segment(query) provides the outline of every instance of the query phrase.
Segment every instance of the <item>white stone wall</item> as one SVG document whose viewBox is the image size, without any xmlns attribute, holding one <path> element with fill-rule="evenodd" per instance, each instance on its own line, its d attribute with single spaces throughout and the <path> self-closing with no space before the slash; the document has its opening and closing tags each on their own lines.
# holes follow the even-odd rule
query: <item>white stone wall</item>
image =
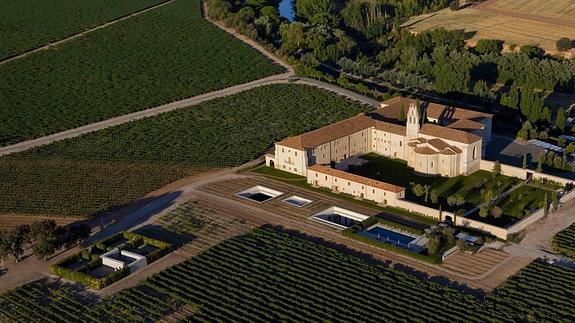
<svg viewBox="0 0 575 323">
<path fill-rule="evenodd" d="M 373 129 L 372 132 L 372 140 L 371 151 L 386 157 L 403 159 L 404 161 L 406 158 L 405 152 L 406 150 L 406 138 L 403 136 L 379 130 Z"/>
<path fill-rule="evenodd" d="M 343 193 L 364 199 L 373 201 L 380 204 L 387 205 L 396 206 L 398 198 L 403 198 L 405 193 L 405 192 L 396 193 L 384 190 L 380 188 L 374 187 L 360 183 L 316 172 L 312 170 L 308 170 L 307 175 L 307 182 L 312 185 L 327 188 L 335 192 Z"/>
<path fill-rule="evenodd" d="M 305 176 L 307 167 L 307 160 L 306 156 L 305 151 L 292 148 L 288 147 L 281 146 L 276 144 L 275 155 L 275 168 L 284 171 Z"/>
</svg>

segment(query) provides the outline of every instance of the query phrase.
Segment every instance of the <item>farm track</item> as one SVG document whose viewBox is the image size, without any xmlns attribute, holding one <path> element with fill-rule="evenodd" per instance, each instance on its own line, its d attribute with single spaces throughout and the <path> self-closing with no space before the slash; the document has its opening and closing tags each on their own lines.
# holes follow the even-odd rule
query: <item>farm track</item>
<svg viewBox="0 0 575 323">
<path fill-rule="evenodd" d="M 221 23 L 205 18 L 208 21 L 224 31 L 244 42 L 277 64 L 286 69 L 285 73 L 272 76 L 246 83 L 199 95 L 160 106 L 131 113 L 75 128 L 30 140 L 25 141 L 8 146 L 0 147 L 0 156 L 6 155 L 23 151 L 36 147 L 50 144 L 57 141 L 68 139 L 80 136 L 84 134 L 116 126 L 140 119 L 154 116 L 163 113 L 200 104 L 207 101 L 236 94 L 259 87 L 273 84 L 286 83 L 292 83 L 312 86 L 332 92 L 363 104 L 375 107 L 379 105 L 378 101 L 343 88 L 328 83 L 306 78 L 296 77 L 293 68 L 261 46 L 256 42 L 225 27 Z M 165 5 L 168 3 L 163 3 L 160 5 Z"/>
<path fill-rule="evenodd" d="M 168 0 L 168 1 L 146 8 L 140 10 L 116 19 L 110 21 L 87 30 L 72 35 L 60 40 L 53 42 L 47 44 L 37 48 L 0 61 L 0 65 L 2 65 L 15 60 L 23 58 L 37 52 L 49 49 L 63 44 L 75 39 L 77 39 L 95 31 L 108 27 L 117 23 L 123 21 L 169 4 L 176 0 Z"/>
<path fill-rule="evenodd" d="M 527 14 L 493 8 L 492 4 L 498 0 L 488 0 L 477 5 L 473 6 L 473 8 L 481 11 L 500 15 L 522 19 L 535 21 L 552 25 L 564 26 L 565 27 L 575 28 L 575 21 L 568 19 L 554 18 L 531 14 Z"/>
</svg>

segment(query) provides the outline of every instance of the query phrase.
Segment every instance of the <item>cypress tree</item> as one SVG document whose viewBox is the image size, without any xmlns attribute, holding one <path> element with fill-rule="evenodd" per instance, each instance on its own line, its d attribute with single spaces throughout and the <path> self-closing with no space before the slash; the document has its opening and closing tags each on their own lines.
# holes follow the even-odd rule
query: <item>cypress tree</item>
<svg viewBox="0 0 575 323">
<path fill-rule="evenodd" d="M 564 132 L 565 126 L 566 115 L 565 114 L 565 110 L 562 106 L 557 112 L 556 118 L 555 121 L 555 126 L 562 132 Z"/>
</svg>

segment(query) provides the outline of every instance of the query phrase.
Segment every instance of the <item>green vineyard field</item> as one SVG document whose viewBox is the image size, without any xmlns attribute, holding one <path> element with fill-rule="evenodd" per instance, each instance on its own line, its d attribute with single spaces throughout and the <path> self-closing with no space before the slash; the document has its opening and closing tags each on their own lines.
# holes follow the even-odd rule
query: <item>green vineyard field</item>
<svg viewBox="0 0 575 323">
<path fill-rule="evenodd" d="M 554 236 L 552 244 L 554 249 L 558 252 L 563 254 L 569 257 L 575 258 L 575 224 L 574 224 L 561 231 Z"/>
<path fill-rule="evenodd" d="M 235 95 L 203 103 L 199 105 L 128 123 L 28 151 L 0 158 L 0 181 L 5 184 L 0 186 L 0 212 L 54 215 L 87 215 L 115 206 L 122 205 L 170 182 L 203 169 L 236 166 L 256 158 L 265 152 L 275 141 L 355 115 L 367 109 L 358 104 L 317 88 L 291 84 L 278 84 L 255 89 Z"/>
<path fill-rule="evenodd" d="M 228 240 L 189 260 L 153 276 L 142 283 L 139 287 L 157 293 L 159 307 L 126 309 L 121 315 L 104 317 L 122 320 L 129 317 L 135 322 L 147 320 L 141 310 L 171 311 L 169 304 L 187 304 L 197 312 L 187 320 L 194 322 L 220 321 L 233 322 L 322 321 L 369 322 L 399 321 L 416 322 L 479 322 L 570 321 L 575 315 L 572 299 L 575 295 L 575 270 L 537 262 L 531 264 L 483 299 L 463 294 L 459 290 L 426 280 L 421 280 L 415 276 L 382 263 L 371 261 L 339 251 L 282 229 L 268 227 L 257 229 L 245 235 Z M 43 302 L 51 305 L 39 305 L 28 290 L 39 287 L 28 285 L 0 297 L 0 315 L 15 321 L 34 321 L 41 312 L 46 321 L 57 321 L 61 317 L 76 321 L 99 319 L 97 309 L 130 304 L 129 297 L 106 299 L 89 308 L 85 306 L 65 306 L 50 300 Z M 133 288 L 120 293 L 130 295 Z M 105 315 L 113 315 L 114 311 L 108 310 Z"/>
<path fill-rule="evenodd" d="M 67 37 L 76 33 L 92 28 L 109 21 L 119 18 L 148 7 L 167 1 L 167 0 L 52 0 L 1 0 L 0 5 L 0 19 L 2 28 L 0 28 L 0 60 L 5 59 Z"/>
<path fill-rule="evenodd" d="M 157 106 L 174 101 L 258 79 L 282 72 L 283 68 L 273 63 L 254 49 L 216 27 L 202 18 L 199 0 L 177 0 L 162 7 L 99 30 L 50 50 L 42 51 L 0 66 L 0 125 L 0 146 L 6 145 L 72 128 L 124 114 Z"/>
</svg>

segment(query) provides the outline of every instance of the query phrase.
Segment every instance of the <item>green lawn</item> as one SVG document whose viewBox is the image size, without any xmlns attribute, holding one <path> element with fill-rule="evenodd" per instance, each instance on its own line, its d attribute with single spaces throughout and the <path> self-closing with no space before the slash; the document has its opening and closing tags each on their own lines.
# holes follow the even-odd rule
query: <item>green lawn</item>
<svg viewBox="0 0 575 323">
<path fill-rule="evenodd" d="M 62 39 L 74 34 L 102 24 L 108 21 L 116 19 L 142 9 L 167 1 L 166 0 L 50 0 L 1 0 L 0 5 L 0 19 L 1 23 L 0 34 L 0 60 L 31 50 L 51 42 Z"/>
<path fill-rule="evenodd" d="M 463 196 L 466 202 L 461 208 L 465 209 L 469 209 L 477 205 L 481 202 L 481 190 L 488 189 L 492 191 L 494 196 L 507 190 L 520 181 L 511 177 L 500 175 L 494 178 L 493 173 L 481 170 L 466 176 L 459 176 L 451 178 L 443 177 L 424 177 L 416 175 L 411 168 L 407 166 L 407 162 L 399 159 L 392 159 L 371 153 L 361 157 L 370 162 L 359 167 L 355 167 L 350 170 L 353 173 L 385 182 L 405 187 L 407 191 L 407 198 L 429 206 L 437 208 L 441 205 L 443 210 L 451 210 L 452 208 L 447 203 L 447 198 L 455 194 Z M 424 185 L 430 185 L 430 192 L 436 190 L 439 196 L 439 204 L 432 204 L 429 199 L 426 203 L 423 197 L 416 197 L 412 191 L 410 183 L 414 183 Z"/>
<path fill-rule="evenodd" d="M 516 218 L 522 218 L 525 216 L 542 207 L 544 203 L 544 197 L 547 192 L 548 196 L 548 201 L 551 202 L 551 195 L 553 192 L 542 189 L 524 185 L 497 203 L 498 206 L 502 208 L 504 215 L 510 216 Z"/>
<path fill-rule="evenodd" d="M 259 79 L 282 72 L 283 68 L 272 62 L 254 49 L 203 19 L 200 0 L 177 0 L 167 5 L 94 32 L 49 50 L 42 51 L 0 66 L 0 146 L 6 145 L 77 127 L 127 113 L 146 109 L 204 93 Z"/>
</svg>

